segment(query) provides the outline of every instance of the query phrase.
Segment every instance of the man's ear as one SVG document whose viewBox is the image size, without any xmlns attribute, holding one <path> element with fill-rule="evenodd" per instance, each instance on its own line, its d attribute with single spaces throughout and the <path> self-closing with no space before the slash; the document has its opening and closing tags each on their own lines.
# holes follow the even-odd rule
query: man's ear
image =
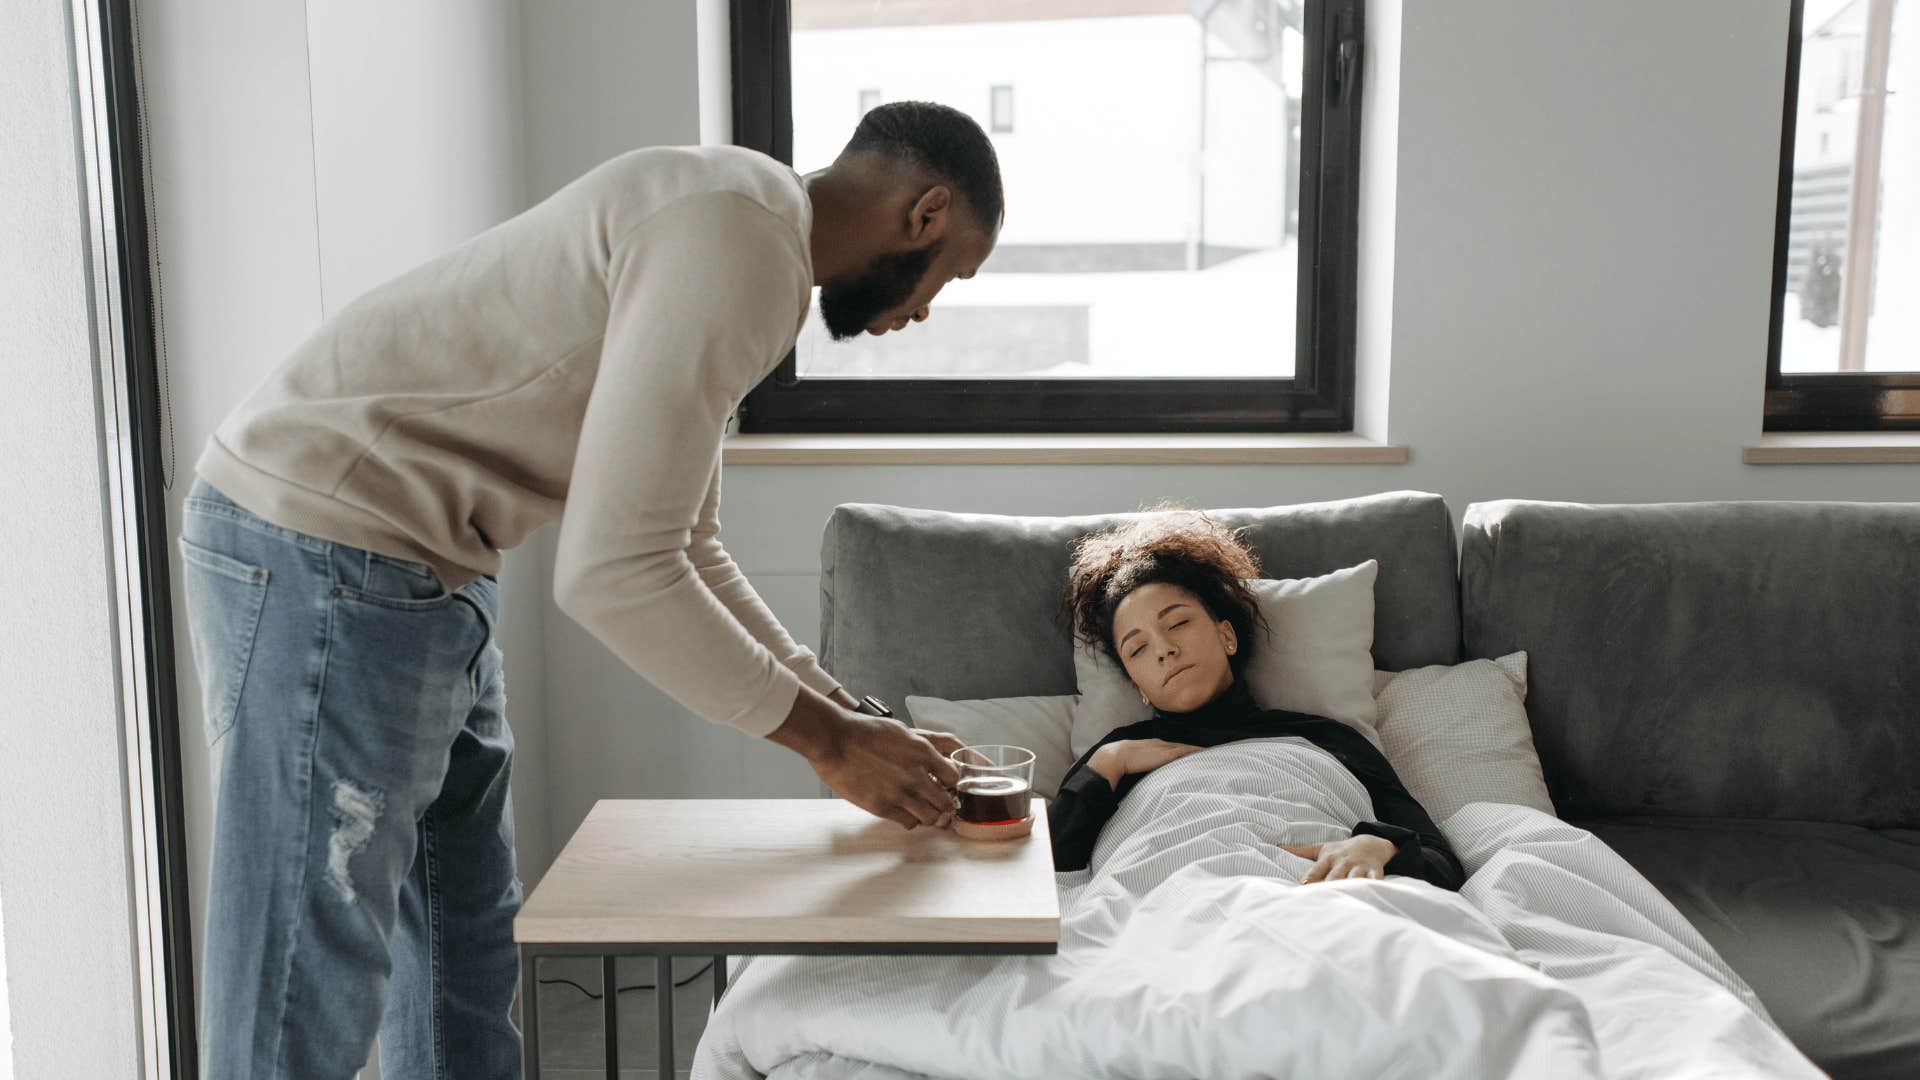
<svg viewBox="0 0 1920 1080">
<path fill-rule="evenodd" d="M 921 195 L 911 207 L 908 225 L 910 240 L 916 247 L 939 240 L 945 233 L 950 225 L 953 199 L 951 189 L 944 185 L 934 185 Z"/>
</svg>

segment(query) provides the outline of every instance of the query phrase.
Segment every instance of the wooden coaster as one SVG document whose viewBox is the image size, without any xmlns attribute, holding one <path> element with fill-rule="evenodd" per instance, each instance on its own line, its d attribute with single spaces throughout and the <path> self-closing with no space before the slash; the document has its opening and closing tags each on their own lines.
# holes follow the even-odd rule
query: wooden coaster
<svg viewBox="0 0 1920 1080">
<path fill-rule="evenodd" d="M 1020 821 L 984 825 L 972 823 L 957 817 L 952 821 L 952 829 L 963 838 L 978 840 L 998 841 L 1015 839 L 1029 835 L 1033 827 L 1034 817 L 1030 814 Z"/>
</svg>

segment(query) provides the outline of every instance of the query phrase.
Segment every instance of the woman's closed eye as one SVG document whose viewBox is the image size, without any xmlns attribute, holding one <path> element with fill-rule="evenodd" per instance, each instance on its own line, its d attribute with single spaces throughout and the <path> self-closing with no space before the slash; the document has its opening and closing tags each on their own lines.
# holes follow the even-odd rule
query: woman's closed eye
<svg viewBox="0 0 1920 1080">
<path fill-rule="evenodd" d="M 1128 656 L 1129 659 L 1137 658 L 1145 649 L 1147 643 L 1143 642 L 1129 651 Z M 1169 626 L 1168 631 L 1176 630 L 1187 624 L 1190 620 L 1186 618 L 1182 618 Z"/>
</svg>

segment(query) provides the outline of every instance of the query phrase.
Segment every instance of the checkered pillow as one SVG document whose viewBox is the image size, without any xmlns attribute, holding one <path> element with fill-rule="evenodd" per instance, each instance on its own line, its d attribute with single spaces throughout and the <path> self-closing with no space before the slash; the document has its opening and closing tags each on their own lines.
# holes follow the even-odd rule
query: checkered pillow
<svg viewBox="0 0 1920 1080">
<path fill-rule="evenodd" d="M 1402 781 L 1437 823 L 1443 822 L 1465 804 L 1478 801 L 1518 804 L 1554 814 L 1533 740 L 1524 704 L 1527 690 L 1527 653 L 1516 652 L 1494 660 L 1480 659 L 1452 666 L 1438 665 L 1392 674 L 1377 672 L 1378 731 L 1383 751 Z"/>
</svg>

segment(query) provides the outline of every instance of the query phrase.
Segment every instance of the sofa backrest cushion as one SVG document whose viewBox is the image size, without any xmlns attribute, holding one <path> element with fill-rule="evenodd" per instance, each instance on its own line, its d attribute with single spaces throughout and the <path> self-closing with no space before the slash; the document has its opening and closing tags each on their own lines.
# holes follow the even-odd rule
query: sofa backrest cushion
<svg viewBox="0 0 1920 1080">
<path fill-rule="evenodd" d="M 1490 658 L 1525 649 L 1529 658 L 1528 712 L 1553 801 L 1566 817 L 1635 814 L 1797 819 L 1876 826 L 1920 826 L 1920 504 L 1733 502 L 1639 505 L 1589 505 L 1511 500 L 1472 504 L 1464 516 L 1461 558 L 1462 632 L 1466 656 Z"/>
<path fill-rule="evenodd" d="M 1072 540 L 1137 515 L 1031 517 L 967 514 L 869 504 L 845 504 L 833 510 L 823 534 L 820 660 L 852 693 L 878 695 L 898 707 L 908 694 L 960 699 L 1075 693 L 1070 632 L 1059 617 Z M 1379 561 L 1373 653 L 1377 667 L 1392 670 L 1455 661 L 1459 652 L 1454 521 L 1441 496 L 1418 492 L 1394 492 L 1331 502 L 1210 512 L 1230 526 L 1244 526 L 1269 578 L 1311 577 L 1373 559 Z"/>
</svg>

